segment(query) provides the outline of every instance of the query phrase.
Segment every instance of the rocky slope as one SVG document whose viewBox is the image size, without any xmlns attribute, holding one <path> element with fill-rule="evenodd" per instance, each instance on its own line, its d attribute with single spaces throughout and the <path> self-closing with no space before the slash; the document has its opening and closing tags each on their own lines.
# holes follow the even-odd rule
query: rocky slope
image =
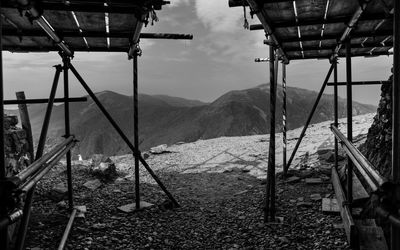
<svg viewBox="0 0 400 250">
<path fill-rule="evenodd" d="M 238 136 L 264 134 L 269 133 L 269 85 L 261 85 L 254 88 L 237 91 L 231 91 L 209 104 L 172 97 L 139 95 L 140 114 L 139 119 L 141 149 L 145 150 L 159 144 L 171 144 L 182 141 L 191 142 L 200 139 L 207 139 L 225 136 Z M 71 104 L 71 120 L 72 130 L 80 141 L 79 145 L 75 153 L 88 157 L 95 153 L 102 153 L 108 155 L 117 155 L 128 153 L 128 149 L 90 98 L 87 103 L 77 103 Z M 107 91 L 96 94 L 129 138 L 133 138 L 133 128 L 132 101 L 130 97 Z M 303 125 L 312 106 L 317 94 L 312 91 L 296 88 L 288 88 L 288 126 L 290 130 Z M 59 138 L 64 133 L 63 106 L 61 105 L 54 108 L 51 127 L 49 133 L 49 138 Z M 316 112 L 313 123 L 324 121 L 332 119 L 332 109 L 333 100 L 331 95 L 324 95 Z M 44 113 L 45 106 L 33 106 L 30 110 L 33 128 L 35 132 L 34 137 L 38 137 Z M 374 106 L 354 103 L 352 112 L 357 115 L 376 111 Z M 345 100 L 339 99 L 340 117 L 345 117 Z M 277 115 L 281 113 L 281 91 L 279 91 Z M 281 115 L 277 116 L 277 128 L 281 128 Z"/>
<path fill-rule="evenodd" d="M 367 158 L 377 169 L 383 176 L 389 178 L 391 174 L 392 150 L 392 85 L 382 85 L 381 90 L 381 97 L 377 111 L 373 123 L 369 129 L 367 139 L 364 145 L 361 146 L 361 151 Z M 392 80 L 392 76 L 391 76 L 389 80 Z"/>
</svg>

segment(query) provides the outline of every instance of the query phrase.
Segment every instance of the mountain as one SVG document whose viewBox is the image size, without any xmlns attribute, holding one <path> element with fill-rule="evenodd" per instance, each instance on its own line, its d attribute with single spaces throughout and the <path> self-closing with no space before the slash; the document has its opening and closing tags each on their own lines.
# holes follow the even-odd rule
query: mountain
<svg viewBox="0 0 400 250">
<path fill-rule="evenodd" d="M 163 96 L 139 95 L 139 112 L 140 146 L 141 150 L 146 150 L 153 146 L 161 144 L 171 144 L 182 141 L 187 142 L 224 136 L 237 136 L 261 134 L 269 133 L 269 85 L 265 84 L 250 89 L 231 91 L 209 104 L 179 98 Z M 128 149 L 92 100 L 89 97 L 87 103 L 70 103 L 71 117 L 71 130 L 81 142 L 73 153 L 88 157 L 95 153 L 102 153 L 108 155 L 116 155 L 128 153 Z M 133 116 L 132 97 L 127 96 L 108 91 L 95 94 L 114 118 L 129 138 L 133 141 Z M 303 89 L 289 87 L 287 91 L 288 101 L 288 128 L 292 129 L 303 126 L 318 93 Z M 49 134 L 50 142 L 64 134 L 64 120 L 63 105 L 54 106 Z M 312 122 L 316 123 L 332 119 L 333 115 L 333 95 L 324 95 L 317 110 Z M 39 137 L 40 129 L 46 106 L 42 105 L 29 106 L 35 139 Z M 353 116 L 377 111 L 376 107 L 353 102 Z M 277 102 L 277 129 L 281 128 L 282 120 L 281 115 L 282 97 L 281 88 L 279 88 Z M 339 99 L 339 111 L 340 117 L 345 117 L 345 99 Z"/>
</svg>

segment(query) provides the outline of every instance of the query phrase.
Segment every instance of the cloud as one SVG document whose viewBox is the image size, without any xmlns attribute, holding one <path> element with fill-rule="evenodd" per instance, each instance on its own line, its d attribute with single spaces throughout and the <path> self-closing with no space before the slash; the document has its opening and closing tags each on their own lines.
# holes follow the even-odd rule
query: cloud
<svg viewBox="0 0 400 250">
<path fill-rule="evenodd" d="M 190 0 L 172 0 L 171 2 L 171 6 L 174 7 L 180 6 L 183 5 L 188 5 L 190 4 Z"/>
<path fill-rule="evenodd" d="M 204 25 L 209 28 L 213 32 L 218 32 L 229 33 L 233 32 L 234 28 L 238 26 L 242 17 L 243 13 L 240 8 L 228 8 L 228 2 L 221 0 L 217 1 L 203 0 L 196 0 L 195 6 L 197 15 Z"/>
</svg>

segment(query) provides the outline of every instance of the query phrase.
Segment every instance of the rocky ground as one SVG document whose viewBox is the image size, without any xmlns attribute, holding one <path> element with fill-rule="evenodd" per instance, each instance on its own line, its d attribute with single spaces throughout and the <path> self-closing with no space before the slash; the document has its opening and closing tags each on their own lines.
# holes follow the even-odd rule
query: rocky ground
<svg viewBox="0 0 400 250">
<path fill-rule="evenodd" d="M 116 207 L 132 202 L 134 198 L 133 182 L 129 181 L 119 181 L 111 183 L 104 183 L 96 190 L 90 191 L 82 185 L 88 180 L 94 178 L 83 165 L 75 165 L 73 169 L 75 199 L 76 205 L 87 205 L 86 219 L 76 219 L 68 244 L 68 249 L 346 249 L 347 245 L 344 231 L 341 227 L 341 220 L 338 214 L 322 214 L 320 197 L 332 197 L 333 192 L 329 179 L 329 162 L 321 166 L 291 172 L 303 179 L 293 183 L 287 183 L 279 177 L 277 184 L 277 216 L 284 218 L 281 223 L 264 224 L 262 208 L 265 187 L 264 182 L 250 175 L 244 170 L 235 169 L 222 173 L 191 173 L 183 174 L 171 172 L 162 176 L 170 190 L 178 200 L 181 207 L 170 210 L 162 206 L 165 197 L 155 185 L 144 184 L 141 191 L 143 200 L 156 204 L 156 206 L 140 212 L 127 214 L 119 211 Z M 49 190 L 64 180 L 64 166 L 58 166 L 38 187 L 28 239 L 27 246 L 32 248 L 47 249 L 56 249 L 68 219 L 65 203 L 51 200 Z M 305 177 L 323 177 L 324 184 L 309 185 L 304 182 Z"/>
<path fill-rule="evenodd" d="M 88 180 L 99 180 L 90 170 L 89 161 L 76 161 L 73 166 L 73 176 L 75 205 L 85 205 L 87 209 L 84 219 L 76 219 L 67 245 L 67 249 L 348 249 L 340 214 L 326 214 L 321 211 L 321 198 L 332 198 L 334 194 L 329 178 L 332 165 L 329 155 L 318 156 L 317 152 L 332 147 L 332 136 L 327 122 L 311 127 L 301 147 L 291 175 L 299 177 L 298 181 L 288 182 L 277 176 L 277 215 L 281 220 L 275 223 L 263 223 L 263 205 L 264 201 L 266 160 L 268 144 L 268 135 L 231 138 L 222 138 L 177 145 L 168 148 L 164 154 L 150 154 L 147 160 L 180 204 L 181 208 L 169 209 L 165 196 L 142 169 L 141 199 L 156 205 L 145 210 L 134 213 L 119 212 L 118 207 L 135 201 L 131 156 L 111 157 L 117 167 L 119 177 L 115 181 L 105 182 L 96 181 L 100 186 L 91 190 L 84 186 Z M 56 249 L 68 220 L 68 213 L 65 201 L 59 201 L 66 197 L 58 197 L 51 190 L 65 182 L 65 164 L 61 164 L 41 181 L 37 188 L 27 243 L 28 249 Z M 355 135 L 365 134 L 372 118 L 372 114 L 355 118 Z M 312 185 L 306 184 L 305 178 L 319 177 L 323 183 Z M 290 131 L 288 137 L 294 139 L 300 130 Z M 281 158 L 281 150 L 278 144 L 277 161 Z M 289 152 L 296 142 L 292 139 L 289 143 Z"/>
</svg>

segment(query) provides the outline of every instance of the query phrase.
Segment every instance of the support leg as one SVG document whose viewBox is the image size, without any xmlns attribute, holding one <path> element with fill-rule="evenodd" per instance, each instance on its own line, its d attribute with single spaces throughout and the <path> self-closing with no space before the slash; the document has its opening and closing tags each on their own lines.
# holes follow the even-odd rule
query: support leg
<svg viewBox="0 0 400 250">
<path fill-rule="evenodd" d="M 338 88 L 337 84 L 338 80 L 337 64 L 337 60 L 336 59 L 334 63 L 333 61 L 334 67 L 334 109 L 334 124 L 337 128 L 338 126 Z M 338 141 L 336 137 L 334 136 L 335 160 L 335 167 L 337 170 L 338 166 Z"/>
<path fill-rule="evenodd" d="M 276 88 L 275 65 L 275 49 L 270 45 L 270 65 L 269 63 L 270 69 L 270 131 L 269 152 L 269 156 L 267 176 L 266 204 L 264 218 L 265 221 L 275 221 L 275 122 L 276 100 Z"/>
<path fill-rule="evenodd" d="M 347 89 L 347 136 L 349 141 L 352 142 L 352 78 L 351 55 L 351 41 L 349 38 L 346 42 L 346 67 Z M 350 157 L 347 157 L 348 168 L 347 169 L 347 201 L 351 204 L 353 200 L 353 164 Z"/>
<path fill-rule="evenodd" d="M 287 130 L 286 123 L 286 115 L 287 117 L 286 108 L 286 64 L 284 63 L 282 63 L 282 91 L 283 95 L 282 106 L 282 129 L 283 149 L 283 164 L 284 176 L 288 175 L 287 174 L 286 164 L 287 158 L 287 139 L 286 134 Z"/>
<path fill-rule="evenodd" d="M 400 85 L 399 87 L 400 81 L 400 1 L 394 1 L 394 43 L 393 68 L 393 94 L 392 127 L 392 152 L 400 152 Z M 392 153 L 392 178 L 394 182 L 399 183 L 400 181 L 400 158 L 398 153 Z M 391 250 L 400 249 L 400 229 L 395 227 L 396 226 L 391 226 Z"/>
<path fill-rule="evenodd" d="M 65 114 L 65 136 L 67 139 L 70 135 L 70 120 L 69 103 L 68 98 L 69 100 L 69 83 L 68 72 L 70 65 L 70 58 L 64 55 L 63 60 L 64 92 L 65 104 L 64 102 Z M 72 210 L 74 205 L 73 204 L 73 193 L 72 178 L 71 157 L 71 151 L 68 151 L 66 155 L 67 173 L 68 194 L 69 208 L 71 212 Z"/>
<path fill-rule="evenodd" d="M 121 137 L 131 150 L 134 153 L 136 149 L 114 120 L 101 103 L 93 92 L 89 87 L 84 80 L 77 71 L 71 63 L 70 65 L 69 64 L 70 68 L 71 71 L 87 92 L 114 128 Z M 159 178 L 158 177 L 143 158 L 139 151 L 139 159 L 140 161 L 152 177 L 157 183 L 164 192 L 175 206 L 179 208 L 179 205 L 172 195 L 166 188 Z"/>
<path fill-rule="evenodd" d="M 133 85 L 134 117 L 134 144 L 135 150 L 134 154 L 135 162 L 135 197 L 136 209 L 139 210 L 140 208 L 140 192 L 139 159 L 140 154 L 139 147 L 139 142 L 138 119 L 138 55 L 136 51 L 133 57 L 133 74 L 134 78 Z"/>
</svg>

